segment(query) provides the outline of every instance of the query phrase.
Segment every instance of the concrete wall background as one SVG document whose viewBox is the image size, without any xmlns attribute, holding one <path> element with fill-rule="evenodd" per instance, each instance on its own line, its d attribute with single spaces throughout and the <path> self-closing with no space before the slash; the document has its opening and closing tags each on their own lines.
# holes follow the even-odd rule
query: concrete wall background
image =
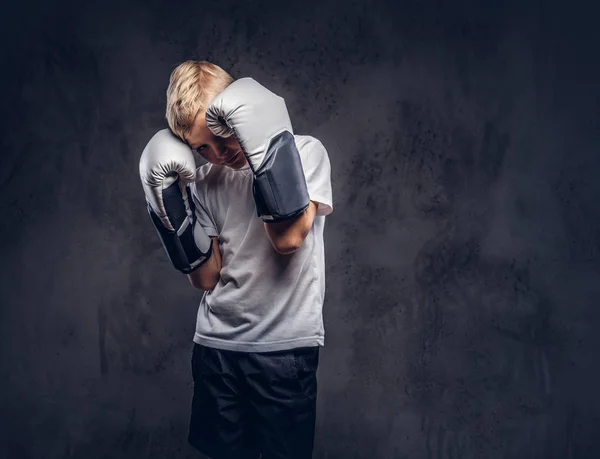
<svg viewBox="0 0 600 459">
<path fill-rule="evenodd" d="M 142 148 L 153 133 L 164 126 L 165 91 L 172 68 L 188 58 L 213 60 L 237 77 L 252 76 L 286 98 L 296 132 L 313 134 L 327 146 L 332 164 L 335 209 L 326 226 L 327 261 L 326 342 L 321 361 L 316 458 L 591 458 L 600 456 L 600 372 L 598 368 L 600 268 L 600 105 L 597 12 L 589 5 L 530 2 L 422 1 L 276 2 L 183 2 L 25 3 L 6 6 L 1 38 L 5 67 L 0 74 L 2 95 L 0 265 L 0 456 L 10 458 L 199 458 L 185 442 L 191 393 L 190 352 L 197 303 L 202 295 L 168 264 L 146 215 L 136 167 Z"/>
</svg>

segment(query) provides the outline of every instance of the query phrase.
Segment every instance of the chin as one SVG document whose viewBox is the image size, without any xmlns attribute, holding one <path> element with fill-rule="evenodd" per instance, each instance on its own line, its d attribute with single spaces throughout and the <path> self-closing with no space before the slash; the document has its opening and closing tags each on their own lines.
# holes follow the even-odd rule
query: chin
<svg viewBox="0 0 600 459">
<path fill-rule="evenodd" d="M 245 166 L 247 162 L 246 163 L 245 159 L 243 155 L 240 155 L 240 156 L 236 161 L 229 165 L 227 166 L 235 169 L 239 169 Z"/>
<path fill-rule="evenodd" d="M 242 163 L 239 163 L 237 162 L 227 166 L 233 169 L 240 169 L 246 164 Z"/>
</svg>

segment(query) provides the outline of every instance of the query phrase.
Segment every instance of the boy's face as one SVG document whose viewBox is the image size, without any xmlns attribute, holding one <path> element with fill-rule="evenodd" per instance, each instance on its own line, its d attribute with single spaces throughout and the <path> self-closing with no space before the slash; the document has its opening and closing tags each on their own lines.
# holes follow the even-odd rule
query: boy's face
<svg viewBox="0 0 600 459">
<path fill-rule="evenodd" d="M 210 163 L 218 165 L 224 165 L 236 169 L 240 169 L 246 165 L 247 161 L 237 140 L 233 135 L 227 138 L 218 137 L 211 132 L 206 123 L 205 112 L 201 112 L 196 118 L 190 132 L 185 138 L 186 141 L 191 148 L 196 151 Z"/>
</svg>

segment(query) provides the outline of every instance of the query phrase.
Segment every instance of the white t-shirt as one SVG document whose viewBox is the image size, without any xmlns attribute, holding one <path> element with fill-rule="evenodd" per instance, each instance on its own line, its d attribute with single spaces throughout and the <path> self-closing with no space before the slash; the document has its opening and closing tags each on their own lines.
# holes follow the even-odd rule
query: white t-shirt
<svg viewBox="0 0 600 459">
<path fill-rule="evenodd" d="M 246 352 L 268 352 L 310 346 L 324 346 L 324 333 L 322 310 L 325 291 L 325 274 L 323 234 L 326 216 L 333 211 L 329 158 L 326 150 L 320 141 L 310 136 L 294 135 L 301 159 L 310 199 L 319 204 L 312 228 L 300 248 L 292 254 L 282 255 L 276 252 L 268 239 L 263 222 L 257 215 L 252 192 L 253 175 L 249 166 L 238 170 L 223 166 L 206 164 L 198 168 L 196 181 L 191 187 L 198 220 L 209 236 L 217 236 L 222 257 L 220 280 L 213 290 L 203 295 L 198 311 L 194 342 L 214 348 Z"/>
</svg>

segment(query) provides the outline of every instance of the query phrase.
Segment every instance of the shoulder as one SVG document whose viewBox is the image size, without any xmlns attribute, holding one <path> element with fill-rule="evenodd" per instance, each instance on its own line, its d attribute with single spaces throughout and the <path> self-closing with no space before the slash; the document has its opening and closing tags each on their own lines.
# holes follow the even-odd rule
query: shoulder
<svg viewBox="0 0 600 459">
<path fill-rule="evenodd" d="M 212 164 L 208 163 L 202 165 L 196 169 L 196 182 L 206 180 L 210 175 L 214 175 L 215 169 Z"/>
<path fill-rule="evenodd" d="M 326 148 L 320 140 L 312 136 L 306 135 L 294 135 L 296 145 L 303 164 L 310 163 L 319 164 L 325 162 L 330 162 Z"/>
<path fill-rule="evenodd" d="M 195 191 L 197 193 L 206 194 L 208 188 L 210 188 L 208 185 L 218 179 L 219 173 L 220 173 L 219 168 L 209 163 L 206 163 L 197 168 L 196 171 L 195 181 L 190 184 L 192 191 Z"/>
<path fill-rule="evenodd" d="M 306 135 L 294 135 L 294 139 L 297 147 L 300 153 L 316 150 L 325 150 L 324 146 L 320 140 L 312 136 Z"/>
<path fill-rule="evenodd" d="M 208 183 L 213 185 L 225 177 L 226 177 L 234 170 L 224 166 L 216 165 L 210 163 L 206 163 L 196 169 L 196 178 L 195 180 L 197 184 L 202 183 Z"/>
</svg>

